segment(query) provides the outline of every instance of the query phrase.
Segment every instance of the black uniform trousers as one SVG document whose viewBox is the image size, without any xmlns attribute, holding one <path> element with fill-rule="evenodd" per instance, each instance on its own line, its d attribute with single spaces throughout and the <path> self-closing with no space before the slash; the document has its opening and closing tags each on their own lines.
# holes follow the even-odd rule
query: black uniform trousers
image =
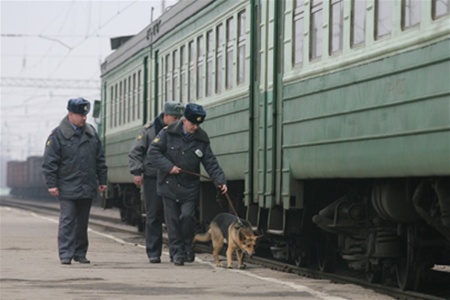
<svg viewBox="0 0 450 300">
<path fill-rule="evenodd" d="M 164 209 L 162 199 L 160 196 L 158 196 L 156 191 L 157 187 L 157 178 L 144 176 L 143 185 L 143 193 L 144 201 L 146 212 L 146 227 L 145 231 L 146 241 L 146 251 L 148 258 L 160 258 L 162 251 L 162 224 L 164 220 Z"/>
<path fill-rule="evenodd" d="M 87 234 L 88 226 L 89 216 L 92 203 L 92 199 L 77 199 L 75 200 L 59 199 L 60 207 L 60 211 L 58 235 L 58 250 L 60 259 L 71 259 L 74 257 L 85 257 L 88 249 L 88 232 Z"/>
<path fill-rule="evenodd" d="M 165 219 L 168 231 L 169 245 L 171 255 L 175 261 L 180 260 L 186 261 L 186 253 L 190 251 L 192 252 L 192 242 L 195 232 L 195 213 L 196 201 L 184 201 L 176 200 L 165 197 L 163 197 L 164 203 L 164 207 Z"/>
</svg>

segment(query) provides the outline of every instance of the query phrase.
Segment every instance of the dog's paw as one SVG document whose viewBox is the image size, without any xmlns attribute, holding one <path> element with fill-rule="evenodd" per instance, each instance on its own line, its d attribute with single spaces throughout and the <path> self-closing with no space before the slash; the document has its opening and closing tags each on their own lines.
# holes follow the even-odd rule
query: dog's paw
<svg viewBox="0 0 450 300">
<path fill-rule="evenodd" d="M 246 269 L 246 265 L 244 264 L 242 265 L 241 266 L 240 264 L 239 269 Z"/>
<path fill-rule="evenodd" d="M 230 265 L 226 267 L 229 269 L 230 269 L 234 268 Z"/>
</svg>

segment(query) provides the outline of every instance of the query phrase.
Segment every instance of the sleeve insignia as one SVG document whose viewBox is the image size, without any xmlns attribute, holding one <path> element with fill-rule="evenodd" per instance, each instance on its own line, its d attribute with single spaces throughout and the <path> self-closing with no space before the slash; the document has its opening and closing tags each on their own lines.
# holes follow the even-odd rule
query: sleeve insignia
<svg viewBox="0 0 450 300">
<path fill-rule="evenodd" d="M 49 138 L 46 144 L 47 148 L 49 145 L 50 147 L 51 141 Z"/>
<path fill-rule="evenodd" d="M 140 133 L 137 138 L 137 140 L 141 140 L 142 139 L 142 135 Z"/>
<path fill-rule="evenodd" d="M 158 143 L 160 139 L 159 137 L 154 137 L 156 138 L 152 141 L 155 143 Z"/>
</svg>

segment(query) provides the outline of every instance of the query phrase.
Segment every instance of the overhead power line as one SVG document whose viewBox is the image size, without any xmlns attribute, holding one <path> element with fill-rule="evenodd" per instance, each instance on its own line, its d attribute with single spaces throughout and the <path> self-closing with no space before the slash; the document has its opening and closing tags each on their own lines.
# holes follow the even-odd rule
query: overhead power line
<svg viewBox="0 0 450 300">
<path fill-rule="evenodd" d="M 48 39 L 49 38 L 57 39 L 58 38 L 85 38 L 86 36 L 87 35 L 63 34 L 49 35 L 35 34 L 31 34 L 11 33 L 4 33 L 0 34 L 1 37 L 18 38 L 25 38 L 32 37 Z M 108 35 L 101 35 L 98 34 L 90 36 L 93 38 L 111 38 L 114 36 Z"/>
<path fill-rule="evenodd" d="M 53 79 L 31 78 L 3 77 L 1 77 L 0 84 L 1 87 L 16 87 L 39 88 L 67 89 L 100 90 L 100 80 L 89 80 L 67 79 Z"/>
</svg>

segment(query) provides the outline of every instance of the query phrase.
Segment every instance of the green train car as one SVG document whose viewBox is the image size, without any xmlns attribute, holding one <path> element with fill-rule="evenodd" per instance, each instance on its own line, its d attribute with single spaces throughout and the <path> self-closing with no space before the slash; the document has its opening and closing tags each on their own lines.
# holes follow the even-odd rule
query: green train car
<svg viewBox="0 0 450 300">
<path fill-rule="evenodd" d="M 450 265 L 450 1 L 386 0 L 286 0 L 274 1 L 252 0 L 194 0 L 179 2 L 135 36 L 115 39 L 120 46 L 102 64 L 102 135 L 109 167 L 110 186 L 106 200 L 123 208 L 125 220 L 136 222 L 143 213 L 139 191 L 133 185 L 127 166 L 127 154 L 140 127 L 159 113 L 165 101 L 174 99 L 184 103 L 197 102 L 207 109 L 207 118 L 203 125 L 210 137 L 212 147 L 229 180 L 230 195 L 239 213 L 265 234 L 265 244 L 274 258 L 329 272 L 344 262 L 348 267 L 366 273 L 368 280 L 377 283 L 394 276 L 402 289 L 419 289 L 422 275 L 436 264 Z M 210 182 L 203 180 L 198 208 L 199 223 L 207 223 L 219 212 L 228 210 L 226 202 L 216 201 L 216 191 Z"/>
</svg>

